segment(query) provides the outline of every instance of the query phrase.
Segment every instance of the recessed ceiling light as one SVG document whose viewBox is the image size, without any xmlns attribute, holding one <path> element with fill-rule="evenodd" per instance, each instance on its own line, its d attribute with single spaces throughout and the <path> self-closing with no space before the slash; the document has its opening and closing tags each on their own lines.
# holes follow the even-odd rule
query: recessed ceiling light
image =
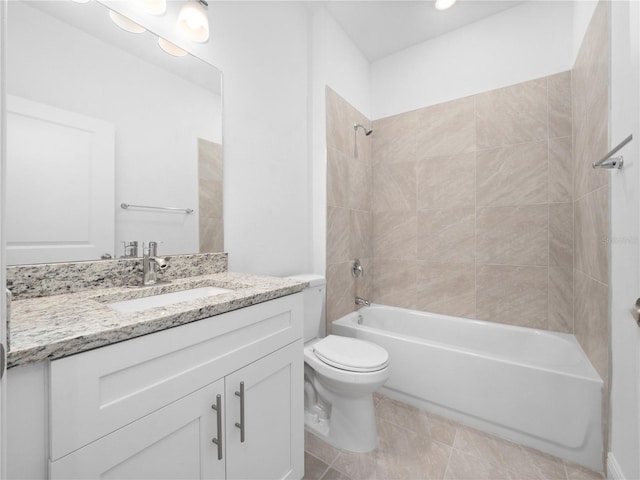
<svg viewBox="0 0 640 480">
<path fill-rule="evenodd" d="M 456 0 L 436 0 L 435 3 L 435 8 L 438 10 L 445 10 L 453 6 L 456 2 Z"/>
</svg>

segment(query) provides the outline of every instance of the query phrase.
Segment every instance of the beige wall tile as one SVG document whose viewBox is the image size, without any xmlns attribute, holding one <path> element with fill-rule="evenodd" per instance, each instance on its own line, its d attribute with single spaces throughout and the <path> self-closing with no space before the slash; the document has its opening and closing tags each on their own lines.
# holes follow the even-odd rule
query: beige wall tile
<svg viewBox="0 0 640 480">
<path fill-rule="evenodd" d="M 604 284 L 608 284 L 608 271 L 609 267 L 608 252 L 609 220 L 609 210 L 608 187 L 603 187 L 591 193 L 575 202 L 575 235 L 575 265 L 577 269 Z"/>
<path fill-rule="evenodd" d="M 211 217 L 204 217 L 200 216 L 199 233 L 199 249 L 200 253 L 223 252 L 224 247 L 223 221 L 221 218 Z"/>
<path fill-rule="evenodd" d="M 327 265 L 327 334 L 330 333 L 330 326 L 331 322 L 355 310 L 355 282 L 351 274 L 351 266 L 350 262 Z"/>
<path fill-rule="evenodd" d="M 346 186 L 348 199 L 348 207 L 351 209 L 367 211 L 371 209 L 372 173 L 370 162 L 355 160 L 351 160 L 348 164 L 348 182 Z"/>
<path fill-rule="evenodd" d="M 549 127 L 549 138 L 562 137 L 567 137 L 572 135 L 572 109 L 571 86 L 571 72 L 567 71 L 554 75 L 548 76 L 548 105 Z"/>
<path fill-rule="evenodd" d="M 452 101 L 418 110 L 417 127 L 417 150 L 423 156 L 439 156 L 457 154 L 463 152 L 473 152 L 476 148 L 475 101 L 474 96 Z"/>
<path fill-rule="evenodd" d="M 574 271 L 575 291 L 574 306 L 575 322 L 575 334 L 586 354 L 606 385 L 608 377 L 609 340 L 608 290 L 607 286 L 590 278 L 579 271 Z"/>
<path fill-rule="evenodd" d="M 327 152 L 327 206 L 348 208 L 348 184 L 349 160 L 345 155 L 333 148 L 329 148 Z"/>
<path fill-rule="evenodd" d="M 477 143 L 478 149 L 483 149 L 539 140 L 547 138 L 547 78 L 542 78 L 476 95 L 476 111 Z"/>
<path fill-rule="evenodd" d="M 549 202 L 568 202 L 573 201 L 573 170 L 572 139 L 571 137 L 549 139 L 549 149 L 548 188 Z"/>
<path fill-rule="evenodd" d="M 558 266 L 573 267 L 573 245 L 574 241 L 573 222 L 573 203 L 555 203 L 549 205 L 549 264 Z"/>
<path fill-rule="evenodd" d="M 353 156 L 354 144 L 354 135 L 353 126 L 349 118 L 349 105 L 334 91 L 328 87 L 326 89 L 326 125 L 327 149 L 334 149 L 346 155 L 350 158 Z"/>
<path fill-rule="evenodd" d="M 476 306 L 478 319 L 536 328 L 547 328 L 547 307 L 548 267 L 524 266 L 476 265 Z"/>
<path fill-rule="evenodd" d="M 415 261 L 417 249 L 417 218 L 416 213 L 404 213 L 384 212 L 384 213 L 373 213 L 373 253 L 376 258 L 381 258 L 409 260 Z"/>
<path fill-rule="evenodd" d="M 471 318 L 475 318 L 475 264 L 422 262 L 418 265 L 417 280 L 417 308 L 424 311 Z"/>
<path fill-rule="evenodd" d="M 581 118 L 576 115 L 575 119 L 574 160 L 574 192 L 575 198 L 579 198 L 603 185 L 607 184 L 609 177 L 609 172 L 601 169 L 593 169 L 591 164 L 601 159 L 608 151 L 608 92 L 597 97 L 593 103 L 589 102 L 586 112 Z M 576 99 L 576 103 L 580 105 L 580 99 Z"/>
<path fill-rule="evenodd" d="M 475 178 L 476 174 L 475 167 L 476 163 L 475 152 L 448 156 L 419 158 L 417 165 L 417 206 L 418 210 L 427 209 L 475 206 Z"/>
<path fill-rule="evenodd" d="M 373 235 L 372 216 L 370 212 L 365 211 L 349 210 L 350 226 L 349 236 L 350 248 L 349 259 L 370 257 L 373 255 L 372 240 Z"/>
<path fill-rule="evenodd" d="M 415 161 L 406 162 L 391 164 L 380 164 L 376 165 L 373 171 L 372 208 L 373 212 L 386 212 L 390 211 L 409 212 L 415 212 L 416 208 L 416 165 Z"/>
<path fill-rule="evenodd" d="M 475 208 L 460 208 L 437 210 L 426 210 L 418 212 L 418 240 L 417 259 L 425 261 L 467 263 L 475 261 Z"/>
<path fill-rule="evenodd" d="M 349 231 L 350 225 L 349 210 L 342 208 L 332 207 L 328 207 L 327 212 L 327 265 L 345 262 L 349 260 L 350 248 Z"/>
<path fill-rule="evenodd" d="M 371 135 L 372 139 L 372 158 L 374 164 L 381 163 L 392 163 L 412 161 L 415 159 L 416 151 L 417 112 L 413 111 L 374 121 L 373 126 L 374 133 Z"/>
<path fill-rule="evenodd" d="M 573 269 L 570 267 L 557 267 L 553 266 L 549 268 L 549 324 L 548 326 L 549 330 L 557 331 L 567 333 L 574 333 L 573 306 Z"/>
<path fill-rule="evenodd" d="M 478 208 L 477 213 L 476 225 L 477 231 L 477 263 L 521 265 L 537 265 L 544 266 L 548 264 L 548 208 L 546 204 L 515 207 L 494 207 Z"/>
<path fill-rule="evenodd" d="M 373 302 L 406 308 L 416 308 L 416 292 L 417 266 L 415 261 L 393 260 L 381 258 L 375 258 L 373 265 Z"/>
<path fill-rule="evenodd" d="M 478 152 L 476 181 L 477 201 L 478 206 L 499 206 L 547 203 L 547 163 L 548 155 L 547 140 L 527 143 Z"/>
</svg>

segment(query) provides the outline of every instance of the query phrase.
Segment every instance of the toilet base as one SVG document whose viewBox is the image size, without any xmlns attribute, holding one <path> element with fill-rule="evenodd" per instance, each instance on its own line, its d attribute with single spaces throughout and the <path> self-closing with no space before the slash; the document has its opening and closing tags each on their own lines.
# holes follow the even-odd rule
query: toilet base
<svg viewBox="0 0 640 480">
<path fill-rule="evenodd" d="M 312 412 L 305 411 L 305 428 L 336 448 L 357 453 L 368 453 L 377 447 L 378 440 L 374 409 L 373 396 L 369 394 L 358 398 L 332 398 L 330 419 L 320 418 Z"/>
</svg>

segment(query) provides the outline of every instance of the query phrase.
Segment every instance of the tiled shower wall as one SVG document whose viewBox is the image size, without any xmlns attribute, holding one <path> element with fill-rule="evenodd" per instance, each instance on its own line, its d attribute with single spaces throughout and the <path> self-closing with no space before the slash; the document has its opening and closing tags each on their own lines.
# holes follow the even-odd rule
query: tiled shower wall
<svg viewBox="0 0 640 480">
<path fill-rule="evenodd" d="M 373 300 L 379 303 L 530 327 L 573 332 L 572 293 L 573 244 L 571 146 L 571 74 L 566 72 L 560 74 L 405 113 L 373 122 L 373 245 L 374 259 Z"/>
<path fill-rule="evenodd" d="M 575 314 L 575 335 L 607 387 L 608 381 L 609 333 L 608 311 L 609 253 L 609 171 L 591 169 L 591 163 L 598 160 L 608 152 L 609 75 L 610 55 L 609 26 L 609 2 L 599 1 L 587 31 L 574 66 L 572 80 L 574 111 L 573 115 L 575 156 L 574 167 L 575 173 L 574 180 L 575 262 L 574 270 Z"/>
<path fill-rule="evenodd" d="M 371 122 L 332 90 L 326 88 L 327 166 L 327 314 L 328 330 L 330 322 L 354 310 L 355 306 L 354 300 L 356 295 L 371 299 L 372 263 L 373 252 L 372 245 L 371 186 L 372 181 L 371 150 L 371 136 L 365 136 L 363 129 L 354 130 L 354 124 L 362 124 L 367 128 L 371 128 Z M 351 260 L 359 258 L 364 268 L 364 275 L 356 279 L 351 274 Z"/>
</svg>

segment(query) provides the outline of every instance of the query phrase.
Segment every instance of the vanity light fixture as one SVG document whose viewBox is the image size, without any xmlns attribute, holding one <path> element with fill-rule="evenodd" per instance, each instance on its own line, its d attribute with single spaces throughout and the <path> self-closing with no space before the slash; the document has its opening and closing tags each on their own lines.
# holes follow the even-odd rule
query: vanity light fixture
<svg viewBox="0 0 640 480">
<path fill-rule="evenodd" d="M 177 28 L 192 41 L 203 43 L 208 41 L 209 37 L 209 25 L 207 11 L 208 3 L 204 0 L 189 0 L 182 8 L 179 14 Z"/>
<path fill-rule="evenodd" d="M 166 0 L 137 0 L 137 2 L 141 4 L 142 8 L 148 13 L 154 15 L 163 15 L 166 11 L 167 5 Z"/>
<path fill-rule="evenodd" d="M 119 27 L 128 32 L 137 34 L 145 32 L 146 30 L 145 28 L 128 18 L 110 9 L 109 14 L 112 21 Z"/>
<path fill-rule="evenodd" d="M 91 0 L 71 0 L 74 1 L 76 3 L 87 3 Z"/>
<path fill-rule="evenodd" d="M 435 3 L 435 8 L 438 10 L 445 10 L 453 6 L 456 2 L 456 0 L 436 0 Z"/>
<path fill-rule="evenodd" d="M 181 57 L 186 56 L 188 52 L 179 47 L 172 43 L 161 37 L 158 37 L 158 43 L 161 49 L 170 55 L 177 57 Z"/>
</svg>

